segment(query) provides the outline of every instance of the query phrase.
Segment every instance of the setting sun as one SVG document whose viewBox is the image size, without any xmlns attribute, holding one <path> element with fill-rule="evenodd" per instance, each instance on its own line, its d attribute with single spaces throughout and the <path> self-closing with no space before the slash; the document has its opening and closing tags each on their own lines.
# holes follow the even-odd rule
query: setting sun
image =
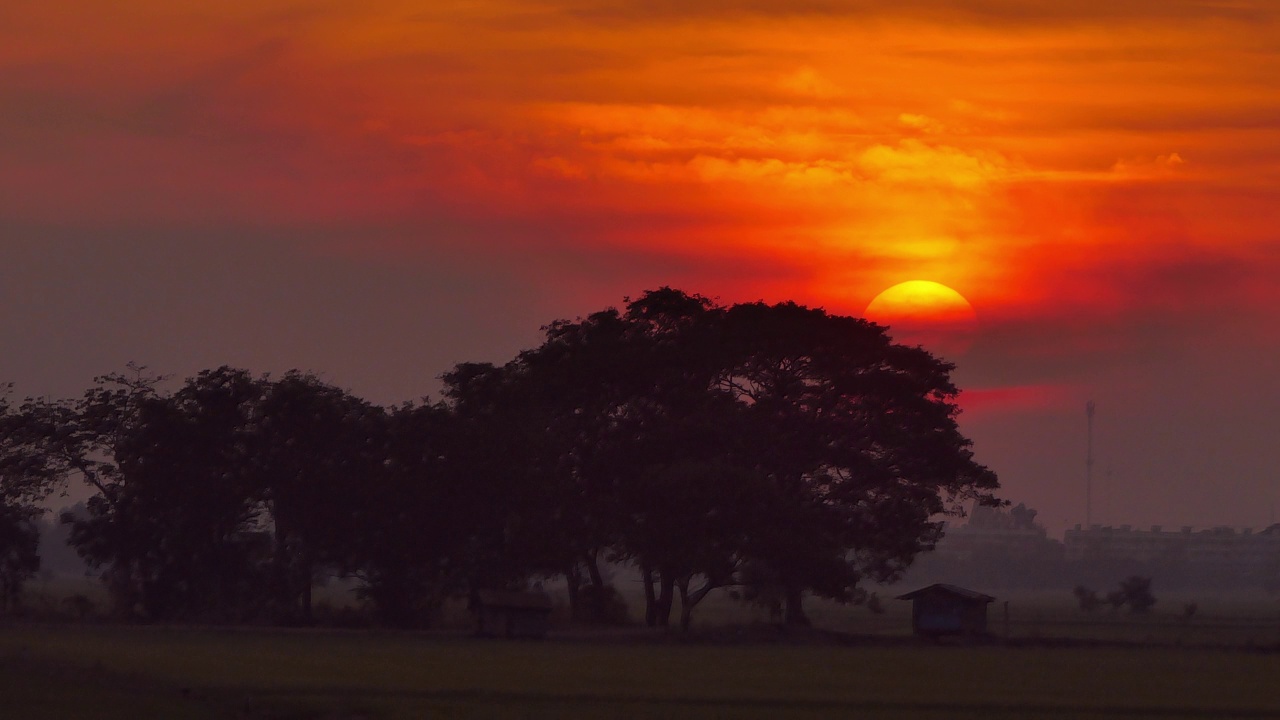
<svg viewBox="0 0 1280 720">
<path fill-rule="evenodd" d="M 461 361 L 501 362 L 539 340 L 538 326 L 667 286 L 726 304 L 786 302 L 877 322 L 893 340 L 952 361 L 975 451 L 1056 532 L 1086 520 L 1084 403 L 1098 402 L 1097 469 L 1116 468 L 1094 507 L 1101 523 L 1272 526 L 1280 491 L 1274 460 L 1280 336 L 1280 0 L 912 0 L 903 3 L 862 0 L 468 0 L 409 2 L 0 0 L 0 339 L 0 406 L 26 396 L 80 398 L 88 382 L 130 358 L 175 378 L 223 364 L 275 375 L 304 367 L 380 406 L 441 395 L 441 377 Z"/>
<path fill-rule="evenodd" d="M 869 303 L 864 313 L 865 318 L 890 327 L 890 333 L 896 341 L 911 345 L 921 345 L 944 356 L 952 356 L 964 353 L 972 342 L 972 336 L 977 324 L 977 316 L 972 306 L 960 293 L 945 285 L 930 281 L 914 280 L 895 285 L 883 291 Z"/>
</svg>

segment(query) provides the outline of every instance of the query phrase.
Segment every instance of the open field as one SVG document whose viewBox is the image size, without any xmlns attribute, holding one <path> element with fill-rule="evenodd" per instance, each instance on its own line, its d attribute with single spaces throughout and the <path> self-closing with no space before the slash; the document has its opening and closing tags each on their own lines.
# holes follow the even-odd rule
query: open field
<svg viewBox="0 0 1280 720">
<path fill-rule="evenodd" d="M 6 708 L 22 718 L 115 717 L 148 718 L 549 718 L 572 717 L 687 718 L 808 718 L 841 717 L 910 719 L 1013 718 L 1271 718 L 1280 716 L 1280 654 L 1206 649 L 1099 647 L 924 646 L 905 641 L 843 645 L 828 643 L 685 644 L 648 635 L 517 643 L 441 635 L 322 631 L 229 630 L 75 625 L 12 625 L 0 628 L 0 693 Z"/>
<path fill-rule="evenodd" d="M 1006 591 L 977 588 L 998 598 L 989 608 L 989 629 L 994 636 L 1016 640 L 1063 639 L 1087 641 L 1242 648 L 1280 646 L 1280 596 L 1259 592 L 1163 592 L 1156 586 L 1157 603 L 1150 614 L 1140 616 L 1103 607 L 1092 613 L 1081 612 L 1070 590 Z M 909 633 L 911 605 L 891 598 L 920 586 L 906 583 L 877 589 L 884 612 L 876 614 L 861 606 L 848 606 L 809 598 L 805 607 L 816 627 L 856 635 L 899 637 Z M 36 619 L 76 619 L 66 606 L 66 598 L 75 594 L 85 595 L 99 612 L 109 604 L 101 582 L 81 576 L 44 579 L 30 584 L 25 602 Z M 768 623 L 769 612 L 731 599 L 725 589 L 713 592 L 694 612 L 694 625 L 699 628 Z M 337 610 L 349 610 L 346 620 L 361 618 L 351 582 L 332 581 L 314 591 L 322 625 L 330 621 Z M 643 591 L 638 578 L 623 568 L 612 578 L 630 610 L 632 620 L 638 622 L 643 614 Z M 448 604 L 435 626 L 465 633 L 473 622 L 462 601 Z M 548 589 L 561 606 L 565 604 L 563 585 L 548 582 Z M 1183 613 L 1190 602 L 1198 607 L 1190 618 Z M 567 612 L 562 608 L 558 615 L 562 621 Z"/>
<path fill-rule="evenodd" d="M 1082 612 L 1068 591 L 1052 592 L 994 593 L 999 599 L 989 606 L 989 632 L 1002 639 L 1023 640 L 1057 639 L 1142 644 L 1203 646 L 1242 648 L 1280 645 L 1280 599 L 1262 594 L 1214 595 L 1162 594 L 1153 610 L 1144 616 L 1103 608 L 1090 613 Z M 857 634 L 895 636 L 909 632 L 911 610 L 910 603 L 886 600 L 884 614 L 873 614 L 860 607 L 851 608 L 828 603 L 812 602 L 810 614 L 816 626 Z M 727 617 L 742 610 L 726 606 L 709 614 L 722 613 Z M 1185 605 L 1192 602 L 1197 605 L 1196 611 L 1190 618 L 1184 615 Z M 1005 600 L 1009 603 L 1006 621 Z"/>
<path fill-rule="evenodd" d="M 998 598 L 989 607 L 989 631 L 1000 639 L 1025 640 L 1057 639 L 1142 644 L 1206 646 L 1237 648 L 1280 646 L 1280 597 L 1259 591 L 1231 593 L 1156 592 L 1158 601 L 1149 614 L 1137 615 L 1104 607 L 1090 613 L 1082 612 L 1070 590 L 1006 591 L 978 588 Z M 805 607 L 815 627 L 851 634 L 898 638 L 910 632 L 911 604 L 891 598 L 920 586 L 902 584 L 889 588 L 877 588 L 884 612 L 873 613 L 863 606 L 850 606 L 809 598 Z M 709 627 L 769 622 L 768 612 L 733 600 L 723 591 L 716 591 L 695 609 L 694 626 Z M 643 594 L 638 582 L 623 580 L 617 584 L 635 616 L 643 609 Z M 1196 612 L 1188 618 L 1184 611 L 1189 602 L 1196 604 Z M 448 619 L 456 626 L 467 621 L 455 614 Z"/>
</svg>

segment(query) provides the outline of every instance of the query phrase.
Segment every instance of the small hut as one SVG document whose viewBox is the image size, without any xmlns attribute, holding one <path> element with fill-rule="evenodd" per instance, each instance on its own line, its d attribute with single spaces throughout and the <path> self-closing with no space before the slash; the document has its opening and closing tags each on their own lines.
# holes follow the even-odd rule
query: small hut
<svg viewBox="0 0 1280 720">
<path fill-rule="evenodd" d="M 542 592 L 504 591 L 478 591 L 473 599 L 472 607 L 477 619 L 477 634 L 483 636 L 513 638 L 544 638 L 549 628 L 549 617 L 553 607 L 550 597 Z"/>
<path fill-rule="evenodd" d="M 987 629 L 987 605 L 996 599 L 991 596 L 950 584 L 936 584 L 899 596 L 898 600 L 909 600 L 913 601 L 912 624 L 914 633 L 919 636 L 934 637 L 949 635 L 975 636 L 985 634 Z"/>
</svg>

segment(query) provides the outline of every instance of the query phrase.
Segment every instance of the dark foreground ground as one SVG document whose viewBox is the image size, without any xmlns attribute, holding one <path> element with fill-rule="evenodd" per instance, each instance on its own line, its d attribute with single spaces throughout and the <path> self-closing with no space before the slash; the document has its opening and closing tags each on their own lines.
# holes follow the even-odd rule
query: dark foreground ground
<svg viewBox="0 0 1280 720">
<path fill-rule="evenodd" d="M 324 631 L 230 630 L 80 625 L 0 625 L 0 717 L 27 718 L 791 718 L 997 719 L 1280 718 L 1280 654 L 1269 650 L 1054 643 L 931 646 L 907 641 L 837 639 L 822 635 L 789 638 L 704 636 L 697 643 L 641 634 L 606 636 L 578 635 L 538 642 L 510 642 L 435 635 Z"/>
</svg>

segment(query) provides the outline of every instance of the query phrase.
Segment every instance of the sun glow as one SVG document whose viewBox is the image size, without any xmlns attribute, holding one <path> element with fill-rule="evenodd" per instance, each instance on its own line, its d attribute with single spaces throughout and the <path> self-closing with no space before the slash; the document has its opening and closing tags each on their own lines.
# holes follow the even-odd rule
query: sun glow
<svg viewBox="0 0 1280 720">
<path fill-rule="evenodd" d="M 865 318 L 889 327 L 891 336 L 898 342 L 910 345 L 919 345 L 946 357 L 961 355 L 970 347 L 978 322 L 976 311 L 963 295 L 951 288 L 933 281 L 913 280 L 895 285 L 883 291 L 869 303 L 864 313 Z"/>
</svg>

